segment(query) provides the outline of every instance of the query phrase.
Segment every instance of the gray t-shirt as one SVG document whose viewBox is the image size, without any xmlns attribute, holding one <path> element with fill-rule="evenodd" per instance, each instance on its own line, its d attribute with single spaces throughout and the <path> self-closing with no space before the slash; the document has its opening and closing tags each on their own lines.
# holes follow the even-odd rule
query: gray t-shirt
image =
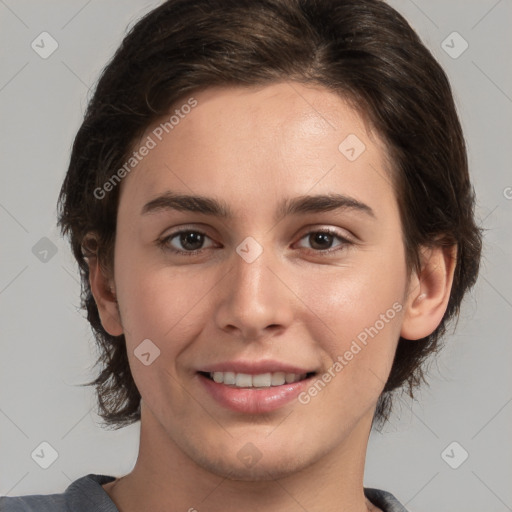
<svg viewBox="0 0 512 512">
<path fill-rule="evenodd" d="M 17 497 L 0 497 L 0 512 L 119 512 L 114 503 L 101 485 L 115 480 L 113 476 L 90 474 L 71 483 L 64 493 L 48 495 L 32 495 Z M 385 512 L 408 512 L 405 508 L 400 504 L 392 494 L 378 489 L 365 488 L 365 495 L 372 503 L 380 508 Z"/>
</svg>

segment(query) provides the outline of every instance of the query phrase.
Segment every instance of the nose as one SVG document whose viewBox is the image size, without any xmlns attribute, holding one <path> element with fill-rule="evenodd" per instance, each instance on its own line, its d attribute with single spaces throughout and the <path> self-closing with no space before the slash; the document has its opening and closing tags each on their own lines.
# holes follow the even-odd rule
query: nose
<svg viewBox="0 0 512 512">
<path fill-rule="evenodd" d="M 233 256 L 233 265 L 222 286 L 215 314 L 217 326 L 226 332 L 243 340 L 260 340 L 274 333 L 285 330 L 292 323 L 294 298 L 293 292 L 288 288 L 287 281 L 283 267 L 277 260 L 270 249 L 264 249 L 257 259 L 249 263 L 235 252 Z"/>
</svg>

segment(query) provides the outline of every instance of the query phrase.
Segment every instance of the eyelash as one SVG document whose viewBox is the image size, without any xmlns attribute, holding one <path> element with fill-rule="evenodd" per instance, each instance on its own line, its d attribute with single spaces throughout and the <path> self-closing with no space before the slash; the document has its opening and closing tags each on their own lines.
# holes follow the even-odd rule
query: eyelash
<svg viewBox="0 0 512 512">
<path fill-rule="evenodd" d="M 169 242 L 178 236 L 184 234 L 188 234 L 192 233 L 201 235 L 207 238 L 211 238 L 202 231 L 189 229 L 179 231 L 175 232 L 157 241 L 157 243 L 164 251 L 168 251 L 177 255 L 190 256 L 194 256 L 199 254 L 206 249 L 203 248 L 191 251 L 185 251 L 176 249 L 170 246 Z M 320 233 L 330 235 L 338 239 L 342 243 L 336 248 L 331 248 L 322 250 L 308 249 L 317 254 L 326 255 L 346 249 L 348 246 L 353 245 L 353 242 L 332 229 L 328 228 L 322 228 L 320 229 L 312 230 L 303 235 L 300 239 L 301 240 L 311 235 Z"/>
</svg>

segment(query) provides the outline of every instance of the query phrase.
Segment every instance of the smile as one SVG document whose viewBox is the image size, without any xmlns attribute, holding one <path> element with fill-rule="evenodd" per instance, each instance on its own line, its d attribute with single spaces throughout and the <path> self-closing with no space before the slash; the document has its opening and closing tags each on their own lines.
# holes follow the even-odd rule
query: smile
<svg viewBox="0 0 512 512">
<path fill-rule="evenodd" d="M 245 366 L 242 371 L 232 371 L 236 368 L 222 368 L 226 371 L 211 368 L 207 370 L 196 373 L 204 393 L 215 403 L 225 409 L 244 414 L 256 414 L 267 413 L 281 409 L 286 405 L 294 402 L 298 395 L 308 387 L 317 372 L 308 372 L 303 369 L 275 365 L 270 369 L 267 364 L 259 365 L 245 365 L 238 364 L 221 366 Z"/>
<path fill-rule="evenodd" d="M 238 388 L 264 388 L 280 386 L 297 382 L 306 379 L 308 374 L 300 374 L 280 372 L 270 372 L 252 375 L 246 373 L 224 372 L 217 371 L 215 372 L 210 372 L 208 376 L 215 382 Z"/>
</svg>

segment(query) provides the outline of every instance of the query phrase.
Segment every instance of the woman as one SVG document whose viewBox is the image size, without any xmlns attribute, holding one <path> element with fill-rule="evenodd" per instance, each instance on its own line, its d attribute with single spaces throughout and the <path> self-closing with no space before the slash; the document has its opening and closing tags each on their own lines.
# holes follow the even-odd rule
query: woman
<svg viewBox="0 0 512 512">
<path fill-rule="evenodd" d="M 119 427 L 141 419 L 140 455 L 132 472 L 122 477 L 89 475 L 73 483 L 64 494 L 1 499 L 2 510 L 138 510 L 402 511 L 404 507 L 388 492 L 363 487 L 365 453 L 372 424 L 386 422 L 392 391 L 405 386 L 410 392 L 423 379 L 422 363 L 435 349 L 448 321 L 457 315 L 462 298 L 476 280 L 482 243 L 473 215 L 474 196 L 468 173 L 464 140 L 446 75 L 404 19 L 380 0 L 169 0 L 137 22 L 103 73 L 76 138 L 60 200 L 60 225 L 69 238 L 82 272 L 84 303 L 102 353 L 103 370 L 95 382 L 104 421 Z"/>
</svg>

